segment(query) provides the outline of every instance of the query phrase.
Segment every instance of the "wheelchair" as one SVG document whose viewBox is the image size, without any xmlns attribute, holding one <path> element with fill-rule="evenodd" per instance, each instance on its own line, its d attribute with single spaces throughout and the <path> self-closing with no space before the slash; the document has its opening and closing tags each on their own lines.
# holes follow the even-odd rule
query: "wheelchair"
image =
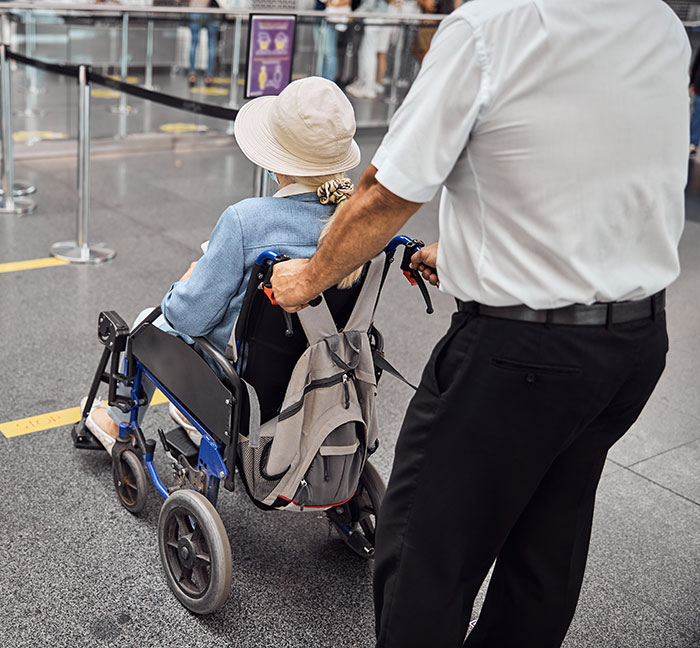
<svg viewBox="0 0 700 648">
<path fill-rule="evenodd" d="M 270 250 L 259 255 L 253 268 L 235 329 L 236 359 L 235 364 L 204 338 L 196 338 L 194 347 L 152 324 L 160 312 L 159 307 L 132 330 L 114 310 L 99 313 L 98 338 L 104 348 L 79 422 L 71 430 L 74 447 L 82 449 L 104 449 L 84 424 L 102 383 L 108 384 L 108 403 L 129 414 L 131 421 L 119 425 L 119 435 L 112 450 L 112 473 L 115 491 L 122 505 L 134 515 L 144 510 L 150 481 L 164 500 L 158 519 L 159 552 L 168 585 L 178 600 L 194 614 L 209 614 L 223 605 L 229 594 L 232 576 L 231 549 L 226 531 L 216 508 L 220 487 L 233 492 L 236 472 L 257 507 L 276 510 L 253 499 L 246 482 L 239 449 L 239 438 L 247 435 L 251 404 L 248 389 L 255 389 L 262 423 L 277 417 L 293 369 L 308 343 L 296 315 L 290 315 L 274 304 L 269 283 L 274 263 L 288 259 Z M 331 525 L 353 553 L 369 560 L 374 555 L 376 520 L 386 488 L 372 464 L 365 462 L 355 494 L 347 501 L 324 510 Z M 157 387 L 202 436 L 198 447 L 181 426 L 157 431 L 160 442 L 171 463 L 173 484 L 166 486 L 153 463 L 157 440 L 146 437 L 138 422 L 138 409 L 146 404 L 140 387 L 145 376 Z M 405 246 L 401 268 L 411 284 L 419 286 L 430 314 L 432 310 L 430 298 L 420 274 L 409 267 L 410 258 L 424 243 L 400 234 L 387 245 L 381 282 L 382 287 L 398 247 Z M 364 279 L 348 290 L 330 289 L 323 294 L 339 331 L 351 314 Z M 373 324 L 368 331 L 377 381 L 385 370 L 403 379 L 383 357 L 383 337 Z M 127 386 L 130 396 L 118 393 L 118 386 Z M 369 457 L 379 444 L 366 449 Z"/>
</svg>

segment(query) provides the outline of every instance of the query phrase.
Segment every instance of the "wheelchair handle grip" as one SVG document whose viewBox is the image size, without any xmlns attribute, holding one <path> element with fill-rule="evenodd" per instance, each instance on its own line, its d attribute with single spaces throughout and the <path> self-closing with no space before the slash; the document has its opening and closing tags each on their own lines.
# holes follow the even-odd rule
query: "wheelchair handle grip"
<svg viewBox="0 0 700 648">
<path fill-rule="evenodd" d="M 410 284 L 414 286 L 417 285 L 426 304 L 426 313 L 431 315 L 434 311 L 431 299 L 421 273 L 415 268 L 411 268 L 411 259 L 414 254 L 425 246 L 424 241 L 417 239 L 412 239 L 407 242 L 402 239 L 401 244 L 405 245 L 405 249 L 400 267 Z M 432 271 L 436 273 L 435 269 L 426 265 Z"/>
<path fill-rule="evenodd" d="M 274 297 L 270 281 L 273 270 L 273 266 L 277 263 L 290 260 L 290 257 L 279 253 L 273 250 L 266 250 L 256 257 L 256 264 L 268 267 L 262 282 L 263 290 L 270 301 L 274 305 L 278 305 Z M 313 307 L 318 306 L 322 300 L 321 294 L 310 301 L 309 305 Z M 287 328 L 291 328 L 291 318 L 288 319 L 290 326 Z M 290 316 L 285 310 L 285 317 Z"/>
<path fill-rule="evenodd" d="M 272 305 L 279 305 L 275 299 L 270 280 L 272 276 L 274 264 L 290 260 L 290 257 L 276 252 L 272 250 L 267 250 L 259 255 L 255 262 L 260 265 L 266 265 L 267 269 L 262 282 L 262 290 L 270 301 Z M 293 327 L 293 321 L 290 313 L 283 309 L 283 315 L 285 322 L 285 336 L 292 337 L 294 332 Z"/>
</svg>

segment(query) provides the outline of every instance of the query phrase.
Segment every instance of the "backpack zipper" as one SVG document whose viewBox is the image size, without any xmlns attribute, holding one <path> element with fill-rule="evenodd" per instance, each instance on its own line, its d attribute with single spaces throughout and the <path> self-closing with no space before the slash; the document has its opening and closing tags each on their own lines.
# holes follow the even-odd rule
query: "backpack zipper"
<svg viewBox="0 0 700 648">
<path fill-rule="evenodd" d="M 311 381 L 304 389 L 300 400 L 281 411 L 278 417 L 278 421 L 282 421 L 292 416 L 301 410 L 305 396 L 311 391 L 318 388 L 329 387 L 342 382 L 347 382 L 348 374 L 344 372 L 330 377 Z M 346 385 L 346 400 L 348 403 L 346 410 L 349 406 L 349 396 Z"/>
<path fill-rule="evenodd" d="M 348 383 L 348 374 L 346 373 L 342 375 L 342 379 L 344 390 L 345 399 L 344 406 L 345 410 L 349 408 L 350 401 L 350 397 Z"/>
</svg>

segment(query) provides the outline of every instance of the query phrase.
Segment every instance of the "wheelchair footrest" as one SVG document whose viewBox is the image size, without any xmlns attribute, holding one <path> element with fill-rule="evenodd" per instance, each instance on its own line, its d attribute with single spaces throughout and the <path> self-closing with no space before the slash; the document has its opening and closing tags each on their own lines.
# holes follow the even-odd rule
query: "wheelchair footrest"
<svg viewBox="0 0 700 648">
<path fill-rule="evenodd" d="M 183 455 L 191 465 L 196 466 L 199 454 L 199 448 L 191 440 L 184 429 L 179 426 L 164 433 L 163 436 L 169 453 L 176 459 Z"/>
<path fill-rule="evenodd" d="M 71 428 L 71 435 L 74 447 L 80 449 L 100 450 L 105 451 L 104 446 L 100 442 L 85 426 L 82 422 L 78 422 Z"/>
</svg>

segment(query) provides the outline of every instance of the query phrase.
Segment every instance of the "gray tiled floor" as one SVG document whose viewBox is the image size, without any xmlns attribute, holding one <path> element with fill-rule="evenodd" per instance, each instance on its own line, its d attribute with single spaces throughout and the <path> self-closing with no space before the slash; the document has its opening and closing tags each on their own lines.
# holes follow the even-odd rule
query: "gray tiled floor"
<svg viewBox="0 0 700 648">
<path fill-rule="evenodd" d="M 152 492 L 145 513 L 136 519 L 121 508 L 114 497 L 109 462 L 104 454 L 73 451 L 66 427 L 8 439 L 1 436 L 0 561 L 0 634 L 2 646 L 173 646 L 361 648 L 372 644 L 371 565 L 353 559 L 320 518 L 259 512 L 240 491 L 222 496 L 219 508 L 233 547 L 234 579 L 232 594 L 222 610 L 208 618 L 197 618 L 184 611 L 167 589 L 158 557 L 156 529 L 160 499 Z M 0 275 L 0 422 L 70 407 L 84 395 L 101 349 L 94 334 L 99 310 L 115 309 L 129 321 L 145 306 L 157 303 L 170 283 L 186 269 L 226 205 L 250 195 L 253 171 L 233 146 L 209 152 L 185 154 L 166 153 L 94 159 L 92 169 L 91 237 L 117 249 L 115 261 L 98 267 L 67 266 Z M 668 311 L 671 345 L 667 370 L 642 418 L 611 452 L 600 489 L 588 569 L 577 613 L 564 648 L 698 648 L 700 644 L 700 470 L 700 405 L 695 375 L 700 353 L 698 313 L 700 285 L 700 223 L 689 219 L 681 246 L 683 277 L 669 290 Z M 50 243 L 72 237 L 75 225 L 75 161 L 34 161 L 18 164 L 17 174 L 37 182 L 39 211 L 22 219 L 0 215 L 0 263 L 47 256 Z M 448 325 L 452 300 L 435 292 L 436 315 L 426 317 L 419 296 L 395 270 L 390 276 L 376 320 L 386 335 L 388 357 L 416 381 L 432 346 Z M 380 385 L 379 408 L 383 444 L 374 461 L 386 478 L 396 437 L 411 391 L 387 376 Z M 436 236 L 436 204 L 426 205 L 405 227 L 405 231 L 432 241 Z M 164 407 L 154 407 L 146 426 L 149 433 L 168 422 Z M 378 137 L 359 137 L 365 163 L 378 143 Z"/>
</svg>

